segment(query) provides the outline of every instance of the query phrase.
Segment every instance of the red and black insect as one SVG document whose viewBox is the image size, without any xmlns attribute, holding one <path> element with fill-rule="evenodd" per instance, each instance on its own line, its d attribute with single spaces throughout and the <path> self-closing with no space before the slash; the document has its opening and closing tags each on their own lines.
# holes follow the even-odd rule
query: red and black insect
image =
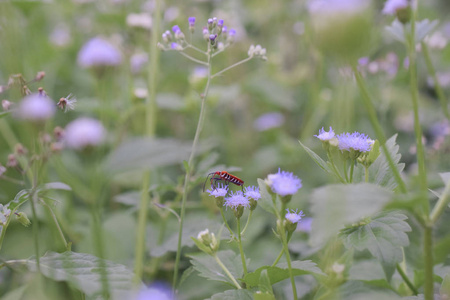
<svg viewBox="0 0 450 300">
<path fill-rule="evenodd" d="M 208 179 L 212 174 L 212 177 L 210 178 L 211 186 L 212 189 L 217 189 L 216 184 L 217 181 L 225 181 L 227 185 L 231 182 L 232 183 L 238 186 L 241 186 L 243 191 L 243 189 L 244 181 L 241 179 L 225 171 L 219 171 L 215 172 L 209 173 L 206 179 L 203 187 L 203 191 L 205 191 L 205 186 Z"/>
</svg>

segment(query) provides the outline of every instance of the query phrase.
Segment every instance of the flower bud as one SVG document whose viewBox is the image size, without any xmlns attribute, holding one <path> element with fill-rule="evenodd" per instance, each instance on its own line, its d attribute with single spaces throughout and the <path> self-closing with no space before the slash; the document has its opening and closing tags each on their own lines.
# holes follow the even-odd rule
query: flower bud
<svg viewBox="0 0 450 300">
<path fill-rule="evenodd" d="M 19 212 L 21 213 L 16 213 L 16 220 L 20 222 L 23 226 L 28 227 L 31 223 L 31 222 L 27 217 L 27 215 L 23 212 Z"/>
<path fill-rule="evenodd" d="M 7 100 L 2 100 L 2 107 L 4 111 L 6 111 L 10 110 L 11 106 L 11 102 Z"/>
</svg>

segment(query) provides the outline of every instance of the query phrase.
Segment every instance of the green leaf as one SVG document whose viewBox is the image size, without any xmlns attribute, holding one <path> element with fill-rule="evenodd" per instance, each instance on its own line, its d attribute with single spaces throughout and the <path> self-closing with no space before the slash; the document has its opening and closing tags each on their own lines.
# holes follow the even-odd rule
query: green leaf
<svg viewBox="0 0 450 300">
<path fill-rule="evenodd" d="M 27 289 L 27 285 L 22 285 L 22 286 L 11 291 L 10 291 L 2 296 L 2 300 L 22 300 L 26 289 Z"/>
<path fill-rule="evenodd" d="M 273 267 L 269 266 L 264 266 L 259 268 L 253 272 L 249 273 L 244 277 L 244 281 L 247 285 L 251 287 L 258 286 L 260 277 L 262 271 L 266 270 L 268 274 L 270 282 L 272 285 L 285 279 L 289 278 L 289 270 L 286 262 Z M 292 261 L 292 271 L 294 276 L 309 274 L 325 275 L 316 265 L 316 264 L 309 260 L 304 261 Z"/>
<path fill-rule="evenodd" d="M 348 279 L 351 280 L 359 280 L 364 282 L 372 286 L 390 289 L 392 288 L 388 281 L 387 282 L 386 276 L 381 265 L 378 261 L 371 259 L 373 260 L 366 260 L 354 262 L 350 269 Z"/>
<path fill-rule="evenodd" d="M 187 256 L 191 258 L 191 263 L 195 270 L 199 271 L 199 276 L 212 280 L 223 282 L 235 287 L 234 283 L 232 281 L 220 266 L 219 266 L 214 257 L 203 253 L 198 254 L 192 254 Z M 232 275 L 236 279 L 241 278 L 243 273 L 242 261 L 240 255 L 238 255 L 231 250 L 223 250 L 225 251 L 220 251 L 216 254 Z"/>
<path fill-rule="evenodd" d="M 63 190 L 70 191 L 72 190 L 70 186 L 64 183 L 60 182 L 50 182 L 52 183 L 48 183 L 44 184 L 38 188 L 38 191 L 55 190 Z"/>
<path fill-rule="evenodd" d="M 29 194 L 30 190 L 28 189 L 24 189 L 20 191 L 19 192 L 15 197 L 14 200 L 10 201 L 6 206 L 12 211 L 11 216 L 16 209 L 17 209 L 24 203 L 28 200 L 29 200 Z"/>
<path fill-rule="evenodd" d="M 323 245 L 328 239 L 336 234 L 347 225 L 358 222 L 362 219 L 373 215 L 381 210 L 384 206 L 392 198 L 393 192 L 376 185 L 367 183 L 360 183 L 348 185 L 338 184 L 325 186 L 314 190 L 310 198 L 312 218 L 313 216 L 312 230 L 310 237 L 310 241 L 313 246 Z"/>
<path fill-rule="evenodd" d="M 431 21 L 425 19 L 420 21 L 416 21 L 415 28 L 415 43 L 420 43 L 426 36 L 432 32 L 438 23 L 438 20 Z M 404 25 L 396 19 L 395 19 L 391 25 L 385 27 L 385 30 L 390 33 L 393 38 L 402 43 L 407 44 L 405 37 L 405 32 L 404 34 L 405 28 L 408 33 L 412 32 L 411 31 L 411 24 Z"/>
<path fill-rule="evenodd" d="M 211 249 L 209 248 L 205 245 L 199 240 L 193 237 L 190 238 L 194 241 L 194 242 L 200 251 L 201 250 L 203 252 L 208 254 L 211 255 L 212 253 Z"/>
<path fill-rule="evenodd" d="M 416 31 L 415 41 L 416 43 L 420 43 L 425 37 L 433 31 L 439 22 L 438 20 L 429 21 L 428 19 L 424 19 L 424 20 L 416 22 L 416 27 L 415 31 Z"/>
<path fill-rule="evenodd" d="M 183 273 L 181 277 L 178 285 L 181 287 L 185 280 L 187 280 L 195 271 L 195 270 L 191 265 L 190 267 L 186 269 Z"/>
<path fill-rule="evenodd" d="M 268 273 L 267 269 L 265 269 L 261 271 L 259 281 L 258 287 L 260 292 L 264 294 L 269 294 L 273 296 L 273 291 L 271 282 Z"/>
<path fill-rule="evenodd" d="M 403 256 L 402 247 L 409 246 L 409 240 L 406 232 L 411 231 L 411 227 L 404 221 L 408 218 L 403 213 L 395 212 L 383 212 L 376 215 L 366 222 L 349 227 L 342 230 L 340 235 L 343 240 L 346 247 L 355 249 L 361 251 L 367 249 L 375 257 L 379 260 L 390 265 L 394 265 L 403 260 Z"/>
<path fill-rule="evenodd" d="M 253 300 L 276 300 L 276 299 L 274 295 L 269 293 L 263 293 L 259 291 L 253 294 Z"/>
<path fill-rule="evenodd" d="M 369 182 L 385 187 L 391 190 L 393 190 L 397 187 L 397 183 L 388 163 L 388 162 L 383 150 L 375 161 L 369 168 Z M 396 167 L 400 173 L 403 171 L 405 164 L 399 162 L 401 158 L 401 154 L 398 153 L 399 147 L 396 143 L 397 134 L 386 140 L 386 146 L 393 160 Z M 353 181 L 356 183 L 361 182 L 365 182 L 365 173 L 363 165 L 358 164 L 355 170 L 354 177 Z"/>
<path fill-rule="evenodd" d="M 110 154 L 106 161 L 105 166 L 107 172 L 122 172 L 132 170 L 144 170 L 152 168 L 165 166 L 182 163 L 184 159 L 187 160 L 192 148 L 192 142 L 184 142 L 173 139 L 161 139 L 137 138 L 126 141 Z M 206 143 L 202 146 L 201 144 L 196 150 L 196 154 L 200 154 L 211 147 L 209 144 L 206 148 Z"/>
<path fill-rule="evenodd" d="M 441 297 L 446 296 L 446 299 L 449 299 L 450 297 L 450 274 L 447 274 L 443 279 L 443 281 L 440 288 L 440 293 Z"/>
<path fill-rule="evenodd" d="M 272 195 L 269 193 L 267 185 L 264 180 L 258 178 L 257 180 L 261 196 L 261 199 L 258 200 L 258 205 L 266 211 L 275 215 L 276 215 L 276 209 L 279 210 L 281 209 L 281 206 L 276 208 L 275 209 L 274 204 L 272 200 Z"/>
<path fill-rule="evenodd" d="M 102 292 L 102 284 L 101 273 L 106 272 L 108 280 L 109 291 L 112 299 L 131 299 L 135 286 L 133 280 L 134 274 L 124 266 L 110 261 L 104 260 L 90 254 L 70 252 L 61 253 L 49 252 L 40 259 L 40 270 L 43 275 L 56 281 L 65 281 L 72 284 L 90 297 L 100 296 Z M 28 259 L 27 264 L 30 271 L 37 272 L 36 259 Z M 99 266 L 102 262 L 104 267 Z"/>
<path fill-rule="evenodd" d="M 305 150 L 317 165 L 323 170 L 328 173 L 333 174 L 333 173 L 329 166 L 328 165 L 322 158 L 309 148 L 304 145 L 299 141 L 300 144 Z"/>
<path fill-rule="evenodd" d="M 213 295 L 211 298 L 205 300 L 237 300 L 235 299 L 244 300 L 253 300 L 252 295 L 253 293 L 250 291 L 242 289 L 238 290 L 228 290 L 224 292 Z"/>
<path fill-rule="evenodd" d="M 10 113 L 11 115 L 11 111 L 3 111 L 5 112 L 0 112 L 0 119 L 9 115 Z"/>
</svg>

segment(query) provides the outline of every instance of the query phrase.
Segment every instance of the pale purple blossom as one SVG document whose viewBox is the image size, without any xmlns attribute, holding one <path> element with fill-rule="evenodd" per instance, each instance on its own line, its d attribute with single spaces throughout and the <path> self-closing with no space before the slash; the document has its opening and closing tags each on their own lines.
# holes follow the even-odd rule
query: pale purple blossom
<svg viewBox="0 0 450 300">
<path fill-rule="evenodd" d="M 141 53 L 137 53 L 132 55 L 130 59 L 131 72 L 135 74 L 140 72 L 145 64 L 147 64 L 148 60 L 148 54 L 143 52 Z"/>
<path fill-rule="evenodd" d="M 382 11 L 383 14 L 390 15 L 394 15 L 396 14 L 398 10 L 405 9 L 409 6 L 409 4 L 408 0 L 387 0 Z"/>
<path fill-rule="evenodd" d="M 283 125 L 285 121 L 284 115 L 278 112 L 271 112 L 269 113 L 263 114 L 254 121 L 253 126 L 257 131 L 265 131 L 270 129 L 279 127 Z"/>
<path fill-rule="evenodd" d="M 319 130 L 319 135 L 313 135 L 322 141 L 328 141 L 334 138 L 335 138 L 335 133 L 332 128 L 330 125 L 328 132 L 324 130 L 323 126 L 322 129 Z"/>
<path fill-rule="evenodd" d="M 88 118 L 80 118 L 73 121 L 66 126 L 65 131 L 65 135 L 64 140 L 68 147 L 79 150 L 91 146 L 96 146 L 102 143 L 105 137 L 105 130 L 103 126 L 100 121 L 94 119 Z"/>
<path fill-rule="evenodd" d="M 302 221 L 298 223 L 297 230 L 303 232 L 310 233 L 312 228 L 312 223 L 313 219 L 309 217 L 305 218 L 302 218 Z"/>
<path fill-rule="evenodd" d="M 281 171 L 279 168 L 278 173 L 274 174 L 270 174 L 268 177 L 268 181 L 270 182 L 269 186 L 270 186 L 273 192 L 283 197 L 290 195 L 294 195 L 302 186 L 301 180 L 291 172 Z"/>
<path fill-rule="evenodd" d="M 25 96 L 20 103 L 18 108 L 17 115 L 20 119 L 35 121 L 39 121 L 46 120 L 52 117 L 56 110 L 56 105 L 51 99 L 46 96 L 41 95 L 36 93 Z"/>
<path fill-rule="evenodd" d="M 189 25 L 190 27 L 194 27 L 195 26 L 196 18 L 194 17 L 189 17 L 188 19 Z"/>
<path fill-rule="evenodd" d="M 224 197 L 227 195 L 229 187 L 226 185 L 219 183 L 218 183 L 215 189 L 207 190 L 210 196 L 219 197 Z"/>
<path fill-rule="evenodd" d="M 367 135 L 357 132 L 353 132 L 355 133 L 343 133 L 337 136 L 338 142 L 338 146 L 340 150 L 350 151 L 352 150 L 362 152 L 367 152 L 371 150 L 373 144 L 373 140 L 371 140 Z"/>
<path fill-rule="evenodd" d="M 313 14 L 330 15 L 337 15 L 343 13 L 350 13 L 348 14 L 358 13 L 368 7 L 370 2 L 367 0 L 312 0 L 308 2 L 308 8 L 309 12 Z"/>
<path fill-rule="evenodd" d="M 153 285 L 145 288 L 141 290 L 140 291 L 137 296 L 135 300 L 175 300 L 173 293 L 168 286 L 161 284 L 155 284 Z"/>
<path fill-rule="evenodd" d="M 122 56 L 120 52 L 114 45 L 107 41 L 99 37 L 95 37 L 88 41 L 81 49 L 78 54 L 78 63 L 81 67 L 86 68 L 98 66 L 115 66 L 119 65 L 122 61 Z"/>
<path fill-rule="evenodd" d="M 250 204 L 250 203 L 247 197 L 245 197 L 242 191 L 238 191 L 236 192 L 231 192 L 229 196 L 225 198 L 225 201 L 224 206 L 229 207 L 233 209 L 236 209 L 241 206 L 245 208 L 249 208 Z"/>
<path fill-rule="evenodd" d="M 298 209 L 294 211 L 295 210 L 292 210 L 286 209 L 287 212 L 285 216 L 285 219 L 289 221 L 294 224 L 300 222 L 300 221 L 304 215 L 303 211 L 298 212 Z"/>
<path fill-rule="evenodd" d="M 259 200 L 261 197 L 261 195 L 258 187 L 254 186 L 249 186 L 244 189 L 244 193 L 246 197 L 255 200 Z"/>
</svg>

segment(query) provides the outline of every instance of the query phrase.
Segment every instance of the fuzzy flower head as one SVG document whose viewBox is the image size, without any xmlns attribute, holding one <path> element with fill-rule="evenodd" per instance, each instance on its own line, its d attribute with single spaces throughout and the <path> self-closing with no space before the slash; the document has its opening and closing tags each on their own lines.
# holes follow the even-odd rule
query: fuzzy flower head
<svg viewBox="0 0 450 300">
<path fill-rule="evenodd" d="M 284 115 L 278 112 L 271 112 L 262 115 L 255 120 L 253 124 L 253 127 L 258 131 L 265 131 L 270 129 L 279 127 L 283 125 L 285 121 Z"/>
<path fill-rule="evenodd" d="M 119 65 L 122 61 L 122 56 L 118 49 L 114 45 L 107 41 L 99 37 L 95 37 L 90 40 L 85 44 L 83 46 L 78 54 L 78 58 L 77 60 L 79 65 L 84 68 L 94 67 L 101 66 L 115 66 Z"/>
<path fill-rule="evenodd" d="M 103 126 L 100 121 L 94 119 L 88 118 L 80 118 L 73 121 L 66 126 L 64 140 L 68 147 L 78 150 L 93 146 L 96 146 L 103 142 L 105 135 L 105 130 Z"/>
<path fill-rule="evenodd" d="M 382 11 L 383 14 L 390 15 L 396 15 L 397 11 L 405 9 L 409 7 L 409 5 L 410 5 L 408 0 L 387 0 Z"/>
<path fill-rule="evenodd" d="M 334 138 L 335 138 L 335 133 L 330 125 L 329 132 L 325 131 L 323 127 L 319 131 L 319 135 L 313 135 L 322 141 L 329 141 Z"/>
<path fill-rule="evenodd" d="M 227 195 L 228 191 L 228 186 L 221 183 L 218 183 L 216 188 L 215 189 L 207 190 L 210 196 L 219 197 L 224 197 Z"/>
<path fill-rule="evenodd" d="M 43 121 L 48 119 L 52 117 L 55 113 L 56 107 L 52 100 L 45 95 L 40 94 L 36 93 L 32 94 L 26 96 L 21 102 L 18 109 L 17 116 L 18 118 L 33 121 Z"/>
<path fill-rule="evenodd" d="M 169 287 L 165 285 L 161 284 L 155 284 L 153 285 L 145 288 L 140 291 L 135 299 L 136 300 L 152 300 L 156 299 L 161 300 L 175 300 L 173 293 Z"/>
<path fill-rule="evenodd" d="M 250 205 L 250 210 L 253 211 L 257 206 L 257 202 L 261 197 L 261 195 L 258 187 L 254 186 L 249 186 L 244 189 L 244 193 L 247 198 L 249 199 Z"/>
<path fill-rule="evenodd" d="M 290 196 L 294 195 L 302 186 L 301 180 L 291 172 L 281 171 L 279 168 L 278 173 L 269 175 L 271 184 L 269 185 L 273 192 L 283 197 Z"/>
<path fill-rule="evenodd" d="M 284 225 L 285 229 L 289 232 L 293 232 L 297 227 L 297 225 L 304 216 L 303 211 L 298 212 L 298 210 L 293 210 L 289 211 L 289 209 L 286 209 L 287 212 L 285 216 L 285 220 Z"/>
<path fill-rule="evenodd" d="M 357 132 L 352 133 L 344 133 L 337 136 L 338 142 L 338 146 L 341 151 L 345 151 L 361 153 L 370 151 L 372 147 L 374 141 L 364 134 Z"/>
<path fill-rule="evenodd" d="M 225 201 L 224 206 L 229 207 L 233 210 L 236 217 L 236 218 L 240 218 L 243 214 L 244 208 L 250 208 L 250 202 L 248 198 L 244 196 L 243 192 L 242 191 L 238 191 L 234 193 L 232 191 L 229 196 L 230 197 L 225 197 Z"/>
</svg>

